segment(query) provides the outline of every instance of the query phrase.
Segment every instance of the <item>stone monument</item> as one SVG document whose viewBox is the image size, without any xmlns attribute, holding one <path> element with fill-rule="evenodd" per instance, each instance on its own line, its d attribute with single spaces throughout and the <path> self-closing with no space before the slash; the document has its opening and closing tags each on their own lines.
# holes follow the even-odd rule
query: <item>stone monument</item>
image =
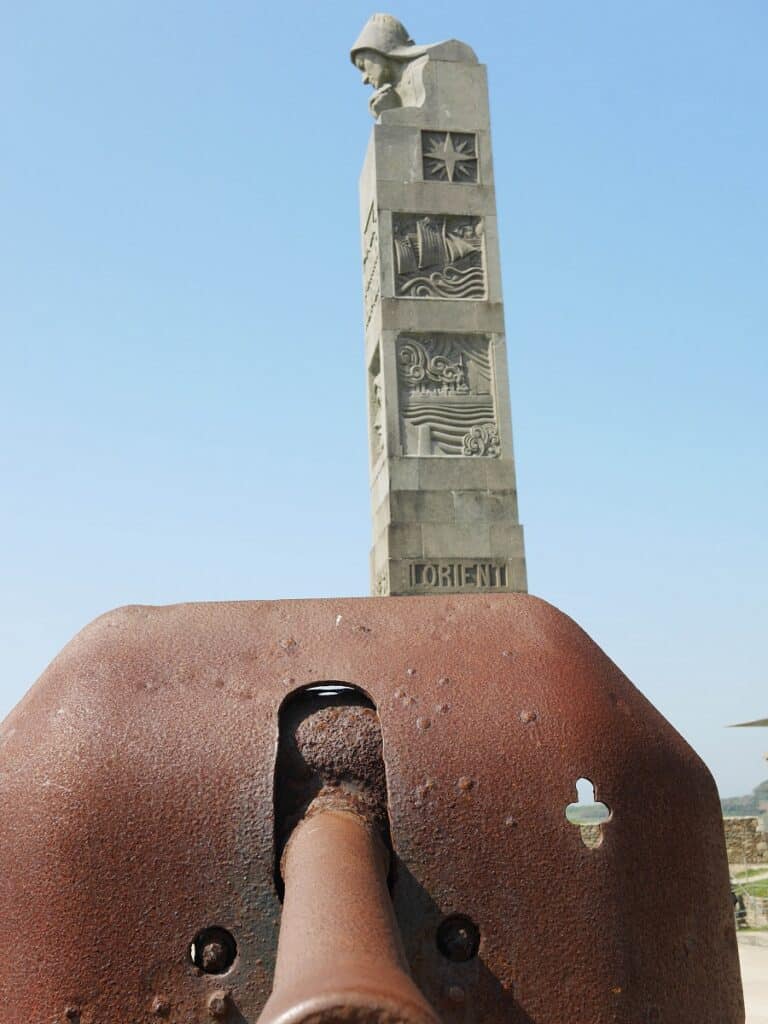
<svg viewBox="0 0 768 1024">
<path fill-rule="evenodd" d="M 371 556 L 372 592 L 380 595 L 527 590 L 522 526 L 518 518 L 487 90 L 485 69 L 468 46 L 455 40 L 424 46 L 414 44 L 403 25 L 389 14 L 371 16 L 351 51 L 351 59 L 374 90 L 368 106 L 376 119 L 360 180 L 365 332 L 374 541 Z"/>
</svg>

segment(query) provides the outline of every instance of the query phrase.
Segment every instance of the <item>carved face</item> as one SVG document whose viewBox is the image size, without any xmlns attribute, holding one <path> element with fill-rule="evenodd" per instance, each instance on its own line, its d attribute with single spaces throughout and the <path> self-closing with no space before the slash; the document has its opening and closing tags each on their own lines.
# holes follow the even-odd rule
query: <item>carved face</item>
<svg viewBox="0 0 768 1024">
<path fill-rule="evenodd" d="M 392 82 L 394 77 L 391 62 L 383 55 L 371 50 L 360 50 L 355 57 L 355 64 L 362 73 L 362 80 L 364 84 L 370 84 L 375 90 Z"/>
</svg>

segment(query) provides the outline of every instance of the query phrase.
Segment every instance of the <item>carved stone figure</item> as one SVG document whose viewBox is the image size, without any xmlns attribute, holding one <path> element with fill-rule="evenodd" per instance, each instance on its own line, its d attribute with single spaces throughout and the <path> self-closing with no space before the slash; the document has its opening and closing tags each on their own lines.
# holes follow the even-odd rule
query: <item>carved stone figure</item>
<svg viewBox="0 0 768 1024">
<path fill-rule="evenodd" d="M 393 16 L 379 13 L 371 16 L 361 32 L 350 53 L 352 62 L 362 73 L 364 84 L 370 84 L 375 90 L 368 107 L 374 117 L 378 117 L 383 111 L 403 106 L 421 106 L 424 99 L 424 89 L 422 75 L 424 64 L 431 58 L 445 57 L 449 59 L 477 63 L 477 59 L 471 48 L 455 40 L 420 46 L 416 45 L 401 22 Z"/>
<path fill-rule="evenodd" d="M 396 343 L 399 391 L 402 454 L 426 457 L 439 456 L 476 456 L 499 457 L 500 443 L 496 421 L 491 353 L 488 338 L 447 334 L 417 335 L 401 334 Z"/>
<path fill-rule="evenodd" d="M 487 90 L 487 71 L 467 45 L 456 41 L 417 46 L 401 22 L 386 13 L 371 16 L 351 51 L 351 59 L 372 89 L 370 109 L 375 118 L 360 180 L 360 217 L 370 485 L 374 529 L 370 565 L 372 592 L 389 595 L 526 590 L 524 541 L 518 513 Z"/>
<path fill-rule="evenodd" d="M 383 382 L 381 372 L 371 378 L 371 391 L 370 400 L 372 435 L 372 454 L 375 460 L 384 449 L 384 432 L 385 428 L 383 406 Z"/>
<path fill-rule="evenodd" d="M 393 214 L 393 237 L 397 295 L 418 298 L 479 299 L 485 298 L 485 279 L 483 253 L 483 226 L 481 218 L 471 217 Z"/>
</svg>

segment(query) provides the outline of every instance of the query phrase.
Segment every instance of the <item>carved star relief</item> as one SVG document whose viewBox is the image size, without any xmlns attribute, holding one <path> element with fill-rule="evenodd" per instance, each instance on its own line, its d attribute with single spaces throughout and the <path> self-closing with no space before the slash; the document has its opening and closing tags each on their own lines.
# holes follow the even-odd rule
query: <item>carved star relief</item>
<svg viewBox="0 0 768 1024">
<path fill-rule="evenodd" d="M 448 181 L 453 182 L 463 179 L 476 180 L 476 155 L 473 136 L 469 135 L 456 136 L 450 132 L 446 132 L 444 139 L 433 135 L 425 140 L 424 159 L 431 162 L 430 170 L 437 174 L 444 170 Z"/>
</svg>

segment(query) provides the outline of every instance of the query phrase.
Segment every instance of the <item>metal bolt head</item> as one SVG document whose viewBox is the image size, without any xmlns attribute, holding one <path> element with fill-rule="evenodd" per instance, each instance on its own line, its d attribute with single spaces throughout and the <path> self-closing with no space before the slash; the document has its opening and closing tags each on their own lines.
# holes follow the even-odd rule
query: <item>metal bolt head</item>
<svg viewBox="0 0 768 1024">
<path fill-rule="evenodd" d="M 151 1013 L 155 1016 L 163 1018 L 167 1017 L 170 1012 L 170 1004 L 167 999 L 160 995 L 156 995 L 153 1000 L 151 1006 Z"/>
<path fill-rule="evenodd" d="M 451 985 L 447 990 L 448 999 L 452 1002 L 457 1003 L 463 1003 L 466 997 L 465 991 L 461 986 L 455 985 Z"/>
<path fill-rule="evenodd" d="M 224 974 L 230 969 L 236 957 L 237 947 L 233 936 L 223 928 L 216 926 L 204 929 L 196 936 L 189 949 L 189 955 L 195 967 L 207 974 Z"/>
<path fill-rule="evenodd" d="M 223 1020 L 227 1015 L 229 1003 L 229 994 L 223 990 L 217 990 L 209 997 L 208 1004 L 208 1012 L 211 1018 L 218 1020 Z"/>
<path fill-rule="evenodd" d="M 221 973 L 226 969 L 227 959 L 227 954 L 223 943 L 217 940 L 211 940 L 204 945 L 201 952 L 201 959 L 203 970 L 209 973 Z"/>
</svg>

